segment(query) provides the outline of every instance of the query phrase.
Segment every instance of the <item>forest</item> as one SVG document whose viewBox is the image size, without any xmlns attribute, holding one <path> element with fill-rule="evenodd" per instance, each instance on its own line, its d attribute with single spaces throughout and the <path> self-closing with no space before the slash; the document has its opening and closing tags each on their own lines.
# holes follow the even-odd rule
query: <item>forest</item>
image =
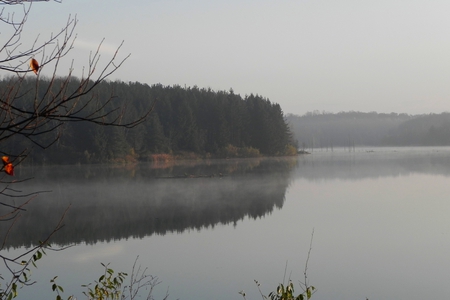
<svg viewBox="0 0 450 300">
<path fill-rule="evenodd" d="M 89 100 L 93 95 L 82 96 L 78 101 L 83 110 L 73 115 L 81 120 L 93 112 L 104 111 L 107 119 L 96 120 L 97 124 L 122 118 L 124 122 L 135 119 L 144 111 L 152 110 L 147 119 L 133 128 L 126 128 L 119 126 L 98 126 L 94 123 L 82 122 L 67 122 L 58 126 L 53 132 L 57 137 L 46 135 L 13 136 L 2 149 L 6 153 L 17 153 L 18 149 L 29 149 L 28 157 L 25 163 L 40 164 L 61 164 L 146 161 L 171 159 L 175 157 L 218 157 L 222 158 L 288 155 L 295 155 L 297 149 L 290 130 L 280 106 L 259 95 L 247 95 L 243 97 L 231 91 L 216 91 L 196 87 L 166 86 L 159 84 L 149 85 L 136 82 L 104 81 L 97 85 L 94 93 L 96 98 L 113 99 L 103 107 L 98 105 L 94 106 Z M 15 101 L 24 107 L 33 105 L 33 95 L 46 92 L 50 89 L 58 90 L 58 80 L 64 81 L 64 78 L 49 80 L 42 78 L 38 82 L 25 79 L 15 93 L 16 97 Z M 9 79 L 0 80 L 0 92 L 10 93 Z M 66 93 L 70 94 L 79 83 L 79 79 L 71 78 Z M 111 107 L 126 107 L 126 115 L 110 108 Z M 52 128 L 51 121 L 48 125 L 50 132 Z"/>
<path fill-rule="evenodd" d="M 300 148 L 305 149 L 322 148 L 368 146 L 450 146 L 450 113 L 412 115 L 395 113 L 357 112 L 352 111 L 348 112 L 332 113 L 314 111 L 301 116 L 289 114 L 286 119 Z"/>
</svg>

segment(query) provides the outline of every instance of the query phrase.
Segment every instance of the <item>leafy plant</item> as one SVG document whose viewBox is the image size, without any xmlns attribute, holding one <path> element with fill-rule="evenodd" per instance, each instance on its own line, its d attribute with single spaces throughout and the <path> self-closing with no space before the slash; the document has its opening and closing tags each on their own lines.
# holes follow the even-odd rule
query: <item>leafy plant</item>
<svg viewBox="0 0 450 300">
<path fill-rule="evenodd" d="M 257 286 L 263 300 L 268 300 L 266 299 L 275 300 L 309 300 L 317 289 L 313 286 L 309 285 L 307 274 L 308 264 L 311 252 L 314 233 L 314 228 L 311 235 L 310 245 L 305 265 L 304 274 L 304 281 L 299 283 L 303 291 L 303 292 L 295 296 L 294 285 L 290 278 L 288 283 L 285 287 L 283 278 L 283 283 L 280 283 L 275 291 L 270 292 L 268 296 L 264 295 L 260 287 L 260 283 L 256 280 L 254 280 Z M 238 293 L 241 294 L 245 300 L 246 300 L 246 294 L 243 290 Z M 287 264 L 286 262 L 285 271 L 285 276 L 287 269 Z"/>
<path fill-rule="evenodd" d="M 31 267 L 37 268 L 37 262 L 42 259 L 45 254 L 46 256 L 46 250 L 55 251 L 63 250 L 66 248 L 53 248 L 49 242 L 52 236 L 64 226 L 62 222 L 68 209 L 67 207 L 59 222 L 45 240 L 40 241 L 38 245 L 33 247 L 25 252 L 14 258 L 7 257 L 0 253 L 0 258 L 7 270 L 6 275 L 0 274 L 0 300 L 10 300 L 17 297 L 20 288 L 33 285 L 36 281 L 31 280 Z M 1 251 L 5 244 L 6 238 L 3 244 L 0 248 Z"/>
<path fill-rule="evenodd" d="M 83 292 L 89 299 L 96 300 L 105 300 L 109 299 L 113 300 L 120 299 L 122 294 L 122 290 L 121 289 L 123 282 L 127 275 L 126 273 L 122 272 L 117 273 L 117 275 L 114 274 L 114 269 L 108 268 L 109 264 L 106 265 L 102 263 L 102 265 L 105 269 L 104 274 L 100 276 L 93 287 L 88 287 L 92 284 L 84 285 L 82 287 L 87 287 L 87 291 Z"/>
<path fill-rule="evenodd" d="M 299 294 L 300 295 L 295 296 L 293 284 L 291 280 L 288 285 L 284 286 L 283 284 L 279 284 L 276 291 L 270 293 L 269 296 L 271 300 L 299 300 L 310 299 L 315 289 L 316 288 L 312 286 L 308 286 L 303 293 Z"/>
<path fill-rule="evenodd" d="M 283 284 L 279 284 L 276 290 L 269 293 L 269 295 L 267 296 L 263 294 L 260 288 L 260 284 L 256 279 L 255 282 L 261 295 L 262 299 L 267 300 L 267 299 L 274 300 L 309 300 L 312 296 L 315 291 L 316 290 L 314 286 L 308 286 L 304 283 L 300 283 L 300 285 L 303 285 L 303 292 L 295 296 L 294 286 L 291 280 L 286 286 Z M 246 293 L 243 291 L 238 292 L 246 299 Z"/>
<path fill-rule="evenodd" d="M 57 293 L 56 300 L 62 300 L 61 294 L 60 293 L 64 292 L 64 290 L 60 285 L 56 284 L 56 280 L 58 276 L 56 276 L 50 281 L 52 284 L 52 290 Z M 73 296 L 71 296 L 67 298 L 69 299 L 67 300 L 72 300 L 74 299 Z"/>
<path fill-rule="evenodd" d="M 142 297 L 142 293 L 144 289 L 148 292 L 145 299 L 150 300 L 154 300 L 153 293 L 155 288 L 160 282 L 158 277 L 147 274 L 147 268 L 141 268 L 141 265 L 137 266 L 138 256 L 134 263 L 129 279 L 128 285 L 124 285 L 124 281 L 128 276 L 128 274 L 124 272 L 115 273 L 113 269 L 109 268 L 109 264 L 100 264 L 103 266 L 104 270 L 103 274 L 93 283 L 81 286 L 88 289 L 82 293 L 87 297 L 88 300 L 133 300 Z M 61 300 L 63 299 L 61 295 L 64 291 L 63 287 L 56 283 L 57 276 L 50 281 L 52 284 L 52 290 L 57 293 L 56 300 Z M 167 300 L 169 295 L 167 289 L 165 296 L 161 299 Z M 68 300 L 72 300 L 75 298 L 71 296 L 66 299 Z"/>
</svg>

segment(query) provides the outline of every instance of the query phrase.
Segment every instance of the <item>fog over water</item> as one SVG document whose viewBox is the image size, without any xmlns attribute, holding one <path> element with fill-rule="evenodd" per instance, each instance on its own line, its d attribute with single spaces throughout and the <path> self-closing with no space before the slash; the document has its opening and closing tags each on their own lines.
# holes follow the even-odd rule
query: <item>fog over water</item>
<svg viewBox="0 0 450 300">
<path fill-rule="evenodd" d="M 312 299 L 423 299 L 431 296 L 439 300 L 449 295 L 448 280 L 450 241 L 449 203 L 446 196 L 450 193 L 450 148 L 357 148 L 352 150 L 317 151 L 297 158 L 250 160 L 211 161 L 206 164 L 192 162 L 161 168 L 148 165 L 140 165 L 130 168 L 99 166 L 78 166 L 50 167 L 18 170 L 19 176 L 36 175 L 25 187 L 31 190 L 47 190 L 51 188 L 54 192 L 41 195 L 30 204 L 29 210 L 15 229 L 14 238 L 9 240 L 11 254 L 23 251 L 23 246 L 34 243 L 32 238 L 49 232 L 70 202 L 71 207 L 65 221 L 66 225 L 55 237 L 54 242 L 59 245 L 77 244 L 63 251 L 49 253 L 32 274 L 40 278 L 36 287 L 46 295 L 51 295 L 49 280 L 57 274 L 66 291 L 83 300 L 80 285 L 93 280 L 101 274 L 100 262 L 111 263 L 112 269 L 129 272 L 137 255 L 141 264 L 162 280 L 155 296 L 161 299 L 169 286 L 170 299 L 242 299 L 238 292 L 244 289 L 249 300 L 261 297 L 253 281 L 261 281 L 263 292 L 267 294 L 283 280 L 285 264 L 295 284 L 302 278 L 312 232 L 314 228 L 313 246 L 308 267 L 308 281 L 318 289 Z M 32 289 L 20 291 L 25 300 Z"/>
<path fill-rule="evenodd" d="M 46 191 L 53 189 L 51 193 L 43 193 L 27 207 L 28 213 L 21 216 L 27 220 L 16 225 L 9 241 L 11 246 L 20 246 L 33 243 L 32 238 L 38 236 L 43 239 L 57 223 L 65 209 L 71 206 L 65 220 L 66 228 L 62 234 L 57 234 L 53 241 L 61 245 L 83 242 L 91 243 L 173 232 L 181 233 L 186 230 L 213 227 L 218 224 L 234 223 L 247 216 L 253 218 L 262 217 L 277 207 L 282 207 L 286 190 L 289 183 L 289 171 L 297 164 L 295 160 L 258 160 L 240 161 L 214 161 L 207 164 L 189 163 L 161 169 L 144 164 L 125 169 L 120 167 L 100 166 L 66 166 L 49 167 L 44 170 L 34 170 L 36 179 L 23 185 L 30 191 Z M 22 176 L 32 176 L 27 174 L 30 170 L 25 169 Z M 28 224 L 40 224 L 30 229 Z M 27 234 L 16 234 L 20 232 L 27 232 Z"/>
</svg>

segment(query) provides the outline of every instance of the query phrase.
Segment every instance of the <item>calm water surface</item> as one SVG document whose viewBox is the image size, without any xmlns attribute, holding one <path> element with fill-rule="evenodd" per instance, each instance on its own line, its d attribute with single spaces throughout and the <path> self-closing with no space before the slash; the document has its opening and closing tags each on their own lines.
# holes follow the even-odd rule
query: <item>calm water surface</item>
<svg viewBox="0 0 450 300">
<path fill-rule="evenodd" d="M 295 283 L 302 279 L 312 231 L 314 230 L 313 244 L 308 267 L 308 281 L 318 289 L 312 299 L 443 299 L 449 297 L 450 243 L 450 148 L 372 148 L 368 149 L 320 151 L 294 159 L 213 161 L 206 164 L 185 163 L 169 167 L 144 165 L 128 168 L 99 166 L 53 167 L 18 170 L 18 177 L 34 174 L 35 179 L 22 187 L 26 190 L 53 190 L 36 198 L 15 229 L 15 238 L 9 241 L 9 254 L 19 253 L 35 242 L 36 236 L 45 236 L 58 220 L 65 208 L 71 204 L 64 228 L 53 240 L 58 245 L 76 245 L 61 252 L 50 252 L 32 273 L 39 281 L 35 286 L 21 291 L 19 299 L 40 299 L 53 297 L 49 280 L 58 274 L 59 283 L 65 287 L 65 297 L 75 293 L 78 299 L 84 299 L 81 286 L 99 277 L 102 272 L 101 262 L 110 264 L 113 269 L 130 272 L 135 258 L 161 280 L 154 296 L 160 300 L 169 288 L 170 299 L 242 299 L 238 292 L 244 289 L 248 299 L 261 299 L 253 280 L 258 280 L 264 293 L 268 294 L 283 280 L 286 262 L 288 274 Z"/>
</svg>

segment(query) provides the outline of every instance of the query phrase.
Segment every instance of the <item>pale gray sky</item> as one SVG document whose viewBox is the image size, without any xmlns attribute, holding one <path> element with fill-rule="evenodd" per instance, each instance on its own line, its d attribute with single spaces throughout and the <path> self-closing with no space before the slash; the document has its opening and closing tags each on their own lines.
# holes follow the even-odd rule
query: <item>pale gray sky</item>
<svg viewBox="0 0 450 300">
<path fill-rule="evenodd" d="M 261 95 L 281 105 L 285 113 L 303 114 L 313 110 L 333 112 L 348 111 L 406 112 L 411 114 L 450 111 L 450 0 L 425 1 L 421 0 L 276 0 L 139 0 L 127 1 L 105 0 L 63 0 L 62 4 L 50 2 L 34 4 L 25 37 L 48 33 L 63 26 L 69 14 L 77 14 L 78 20 L 76 49 L 68 60 L 75 59 L 76 72 L 86 64 L 90 50 L 94 50 L 101 39 L 105 37 L 104 62 L 110 54 L 109 50 L 125 41 L 122 51 L 123 56 L 132 53 L 124 66 L 110 78 L 152 84 L 210 87 L 215 90 L 232 90 L 243 96 L 252 93 Z"/>
</svg>

